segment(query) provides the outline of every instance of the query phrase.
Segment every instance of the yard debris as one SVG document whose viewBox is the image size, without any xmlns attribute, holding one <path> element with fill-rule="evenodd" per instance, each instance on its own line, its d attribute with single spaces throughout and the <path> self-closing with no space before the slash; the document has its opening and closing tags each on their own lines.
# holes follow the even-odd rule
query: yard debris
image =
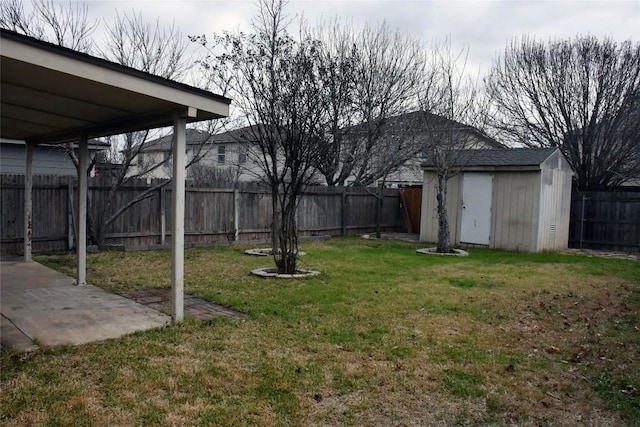
<svg viewBox="0 0 640 427">
<path fill-rule="evenodd" d="M 560 354 L 561 352 L 562 351 L 558 348 L 554 346 L 550 346 L 546 348 L 546 352 L 549 354 Z"/>
</svg>

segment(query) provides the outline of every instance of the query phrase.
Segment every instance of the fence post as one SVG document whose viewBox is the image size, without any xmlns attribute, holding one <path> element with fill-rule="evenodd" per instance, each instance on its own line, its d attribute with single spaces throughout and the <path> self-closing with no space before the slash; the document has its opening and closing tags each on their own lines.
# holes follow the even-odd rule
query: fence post
<svg viewBox="0 0 640 427">
<path fill-rule="evenodd" d="M 581 215 L 580 238 L 580 243 L 579 248 L 582 249 L 583 247 L 584 230 L 585 216 L 585 206 L 586 196 L 582 194 Z"/>
<path fill-rule="evenodd" d="M 75 236 L 76 232 L 74 206 L 75 206 L 74 197 L 74 192 L 72 182 L 70 178 L 67 184 L 68 206 L 68 250 L 71 251 L 75 246 Z"/>
<path fill-rule="evenodd" d="M 234 241 L 239 241 L 239 234 L 240 214 L 240 193 L 238 189 L 234 189 Z"/>
<path fill-rule="evenodd" d="M 346 187 L 343 186 L 341 189 L 341 235 L 346 235 L 346 205 L 347 207 L 346 200 Z"/>
<path fill-rule="evenodd" d="M 163 185 L 160 189 L 160 195 L 159 199 L 160 207 L 160 244 L 164 246 L 166 239 L 166 227 L 165 204 L 165 188 Z"/>
</svg>

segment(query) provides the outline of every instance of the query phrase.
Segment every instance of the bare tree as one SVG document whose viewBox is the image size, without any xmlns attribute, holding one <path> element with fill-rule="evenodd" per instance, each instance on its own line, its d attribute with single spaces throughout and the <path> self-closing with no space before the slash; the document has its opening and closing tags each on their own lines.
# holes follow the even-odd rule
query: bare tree
<svg viewBox="0 0 640 427">
<path fill-rule="evenodd" d="M 370 192 L 378 198 L 376 209 L 376 235 L 380 237 L 380 220 L 383 200 L 382 191 L 388 176 L 416 155 L 417 147 L 413 142 L 413 130 L 399 116 L 415 107 L 417 91 L 423 70 L 423 50 L 419 42 L 398 31 L 392 31 L 386 23 L 375 26 L 367 25 L 357 32 L 336 20 L 328 25 L 320 24 L 312 36 L 319 40 L 320 54 L 320 77 L 326 117 L 323 134 L 325 149 L 317 167 L 324 177 L 328 185 L 345 185 L 349 180 L 352 184 L 367 187 L 377 184 L 378 190 Z"/>
<path fill-rule="evenodd" d="M 319 88 L 323 97 L 324 111 L 324 122 L 323 139 L 325 145 L 323 155 L 319 160 L 317 168 L 329 186 L 344 185 L 347 179 L 352 175 L 357 159 L 354 155 L 357 145 L 349 143 L 349 132 L 359 121 L 355 103 L 358 65 L 360 58 L 359 48 L 356 44 L 356 37 L 350 25 L 344 25 L 337 18 L 327 23 L 322 22 L 315 28 L 307 28 L 305 33 L 308 38 L 318 40 L 319 80 Z"/>
<path fill-rule="evenodd" d="M 239 180 L 239 175 L 241 171 L 239 167 L 235 166 L 227 168 L 220 168 L 210 165 L 205 165 L 200 163 L 198 164 L 194 164 L 190 169 L 190 175 L 189 184 L 194 187 L 210 187 L 223 185 L 235 187 Z"/>
<path fill-rule="evenodd" d="M 415 108 L 417 89 L 424 70 L 424 52 L 420 43 L 406 34 L 391 30 L 388 24 L 366 25 L 358 31 L 336 19 L 328 23 L 320 22 L 315 29 L 307 29 L 306 35 L 318 41 L 320 66 L 320 81 L 325 107 L 325 128 L 323 135 L 326 144 L 324 156 L 318 166 L 328 185 L 344 185 L 349 181 L 365 187 L 382 181 L 415 154 L 408 142 L 411 130 L 387 121 Z"/>
<path fill-rule="evenodd" d="M 92 22 L 88 21 L 88 6 L 84 3 L 68 1 L 68 3 L 56 2 L 52 0 L 31 0 L 31 11 L 25 11 L 24 5 L 21 0 L 2 0 L 0 4 L 0 26 L 13 31 L 82 52 L 90 52 L 92 48 L 92 35 L 98 25 L 97 21 Z"/>
<path fill-rule="evenodd" d="M 466 74 L 466 61 L 468 50 L 464 49 L 457 53 L 452 52 L 450 41 L 434 50 L 431 64 L 425 78 L 423 89 L 420 96 L 422 125 L 422 148 L 427 161 L 435 173 L 437 179 L 436 185 L 437 209 L 439 230 L 438 234 L 437 251 L 443 253 L 452 252 L 447 204 L 448 180 L 458 174 L 463 166 L 471 159 L 470 149 L 477 148 L 484 135 L 477 129 L 483 129 L 486 125 L 486 108 L 479 93 L 477 82 Z"/>
<path fill-rule="evenodd" d="M 186 56 L 188 40 L 173 24 L 169 27 L 162 26 L 158 18 L 152 23 L 146 21 L 140 13 L 116 12 L 116 18 L 110 23 L 105 23 L 106 29 L 106 37 L 105 46 L 101 51 L 102 56 L 117 63 L 149 73 L 170 79 L 179 80 L 191 65 Z"/>
<path fill-rule="evenodd" d="M 424 69 L 424 49 L 418 41 L 398 31 L 392 31 L 385 22 L 377 26 L 367 26 L 357 35 L 356 44 L 361 51 L 357 67 L 355 97 L 354 101 L 360 122 L 358 134 L 353 140 L 353 147 L 349 155 L 357 160 L 351 174 L 359 185 L 367 186 L 385 178 L 390 171 L 397 168 L 414 155 L 409 145 L 402 143 L 411 133 L 411 129 L 395 128 L 383 132 L 387 122 L 392 117 L 400 115 L 416 108 L 419 85 L 423 77 Z M 403 130 L 408 132 L 402 135 Z"/>
<path fill-rule="evenodd" d="M 185 71 L 188 63 L 185 57 L 188 40 L 173 26 L 164 29 L 156 18 L 155 24 L 147 23 L 140 14 L 118 13 L 113 23 L 105 23 L 106 31 L 106 41 L 99 53 L 107 59 L 120 64 L 169 79 L 179 79 Z M 158 134 L 147 130 L 109 137 L 106 140 L 119 150 L 120 157 L 117 168 L 113 168 L 107 195 L 100 210 L 94 210 L 89 219 L 88 235 L 94 244 L 102 244 L 109 226 L 130 207 L 149 197 L 161 187 L 170 184 L 169 180 L 161 181 L 123 205 L 116 205 L 116 196 L 118 191 L 134 179 L 147 176 L 155 170 L 170 165 L 171 157 L 166 156 L 159 160 L 146 158 L 143 155 L 149 141 L 149 136 Z M 190 159 L 189 164 L 195 163 L 201 157 L 197 154 Z M 203 139 L 200 149 L 206 148 L 206 138 Z"/>
<path fill-rule="evenodd" d="M 259 148 L 259 165 L 271 190 L 273 213 L 272 234 L 274 260 L 279 273 L 294 273 L 297 268 L 298 238 L 296 215 L 299 198 L 304 188 L 312 179 L 323 146 L 320 134 L 324 108 L 319 88 L 318 46 L 315 41 L 304 38 L 300 41 L 294 40 L 287 32 L 288 21 L 284 15 L 285 0 L 260 0 L 258 13 L 253 22 L 253 35 L 224 33 L 216 38 L 217 47 L 224 51 L 215 57 L 211 67 L 218 67 L 221 73 L 231 76 L 232 96 L 247 123 L 247 139 Z M 206 39 L 197 38 L 205 46 Z"/>
<path fill-rule="evenodd" d="M 574 170 L 574 184 L 583 191 L 604 189 L 617 186 L 628 180 L 640 177 L 640 151 L 638 140 L 640 132 L 640 44 L 628 40 L 619 44 L 608 38 L 600 40 L 592 36 L 578 36 L 574 39 L 540 42 L 528 37 L 512 40 L 505 50 L 504 56 L 496 61 L 487 82 L 488 92 L 493 102 L 496 120 L 492 124 L 498 134 L 514 144 L 536 147 L 559 147 Z"/>
</svg>

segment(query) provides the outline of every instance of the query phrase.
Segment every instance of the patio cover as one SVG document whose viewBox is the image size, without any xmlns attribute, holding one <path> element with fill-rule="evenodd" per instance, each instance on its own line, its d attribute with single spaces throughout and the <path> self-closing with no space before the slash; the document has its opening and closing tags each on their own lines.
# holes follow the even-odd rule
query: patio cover
<svg viewBox="0 0 640 427">
<path fill-rule="evenodd" d="M 184 208 L 186 152 L 185 129 L 186 123 L 228 117 L 230 100 L 216 94 L 146 73 L 95 57 L 5 30 L 0 30 L 0 137 L 25 141 L 27 148 L 25 191 L 25 261 L 31 261 L 31 190 L 32 184 L 31 169 L 33 146 L 40 143 L 63 143 L 71 141 L 79 141 L 80 171 L 85 171 L 88 164 L 88 139 L 160 127 L 173 126 L 175 135 L 173 168 L 174 186 L 172 206 L 174 221 L 172 231 L 172 315 L 175 322 L 183 319 L 184 225 Z M 78 173 L 77 285 L 86 283 L 86 232 L 87 174 Z"/>
</svg>

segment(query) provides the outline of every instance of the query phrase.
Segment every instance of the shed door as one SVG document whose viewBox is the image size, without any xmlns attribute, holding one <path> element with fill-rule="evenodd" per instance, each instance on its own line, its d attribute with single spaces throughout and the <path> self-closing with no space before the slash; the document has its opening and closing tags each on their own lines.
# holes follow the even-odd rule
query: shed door
<svg viewBox="0 0 640 427">
<path fill-rule="evenodd" d="M 490 241 L 493 175 L 484 173 L 464 173 L 463 178 L 461 228 L 460 242 L 465 243 L 485 245 L 489 245 Z"/>
</svg>

